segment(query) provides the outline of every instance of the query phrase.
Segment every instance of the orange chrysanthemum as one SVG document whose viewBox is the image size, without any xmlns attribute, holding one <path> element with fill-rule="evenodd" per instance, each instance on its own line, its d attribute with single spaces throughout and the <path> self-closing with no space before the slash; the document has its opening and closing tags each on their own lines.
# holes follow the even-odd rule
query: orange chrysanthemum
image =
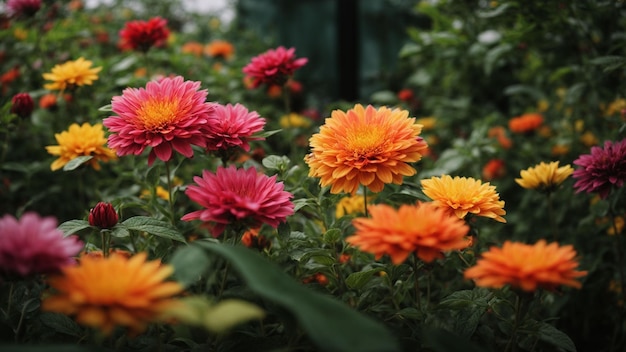
<svg viewBox="0 0 626 352">
<path fill-rule="evenodd" d="M 230 42 L 222 40 L 215 40 L 204 47 L 205 54 L 211 57 L 214 57 L 226 59 L 230 59 L 234 55 L 235 49 L 233 45 Z"/>
<path fill-rule="evenodd" d="M 198 57 L 202 56 L 204 49 L 204 45 L 198 42 L 192 41 L 184 44 L 181 48 L 181 52 L 184 54 L 189 54 Z"/>
<path fill-rule="evenodd" d="M 373 192 L 381 192 L 387 183 L 401 184 L 403 176 L 412 176 L 417 172 L 408 164 L 420 160 L 428 145 L 420 136 L 422 125 L 415 123 L 415 118 L 408 118 L 409 111 L 384 107 L 377 109 L 370 105 L 365 108 L 359 104 L 347 111 L 335 110 L 320 128 L 320 132 L 310 137 L 311 153 L 304 158 L 310 168 L 309 177 L 319 177 L 321 186 L 331 185 L 331 193 L 345 192 L 355 194 L 361 184 L 366 186 Z"/>
<path fill-rule="evenodd" d="M 537 129 L 542 125 L 544 120 L 542 115 L 537 113 L 527 113 L 509 120 L 509 128 L 512 132 L 517 133 L 526 133 L 531 132 Z"/>
<path fill-rule="evenodd" d="M 465 238 L 470 228 L 464 221 L 435 206 L 431 203 L 419 203 L 415 205 L 403 205 L 397 210 L 390 206 L 382 204 L 368 207 L 372 218 L 355 218 L 352 222 L 357 231 L 354 235 L 346 239 L 347 242 L 358 247 L 361 251 L 373 253 L 376 259 L 380 259 L 384 255 L 389 255 L 393 263 L 397 265 L 402 263 L 411 253 L 415 253 L 420 259 L 426 262 L 431 262 L 437 258 L 442 257 L 442 251 L 458 250 L 468 247 L 469 241 Z"/>
<path fill-rule="evenodd" d="M 459 218 L 463 218 L 469 213 L 479 216 L 487 217 L 506 224 L 506 220 L 501 217 L 507 212 L 503 209 L 505 202 L 500 200 L 499 195 L 495 190 L 495 186 L 491 186 L 488 182 L 483 184 L 482 181 L 464 177 L 458 177 L 453 178 L 447 174 L 441 177 L 434 177 L 421 181 L 424 194 L 433 200 L 435 205 L 448 209 L 456 214 Z"/>
<path fill-rule="evenodd" d="M 581 288 L 581 283 L 575 279 L 586 275 L 587 271 L 577 271 L 578 263 L 575 259 L 577 253 L 571 245 L 560 246 L 555 242 L 547 244 L 545 240 L 541 240 L 533 245 L 506 241 L 502 248 L 492 247 L 486 252 L 482 254 L 482 258 L 478 260 L 476 265 L 466 270 L 463 276 L 467 279 L 473 279 L 477 286 L 495 288 L 500 288 L 507 284 L 525 291 L 531 292 L 539 288 L 554 289 L 560 285 L 570 286 L 576 288 Z"/>
<path fill-rule="evenodd" d="M 110 334 L 115 326 L 129 327 L 131 333 L 136 334 L 143 332 L 149 323 L 159 321 L 164 313 L 176 307 L 178 302 L 171 297 L 182 292 L 183 288 L 179 283 L 163 281 L 175 271 L 171 266 L 161 264 L 158 260 L 146 261 L 147 253 L 141 253 L 129 258 L 115 253 L 107 258 L 92 256 L 82 256 L 79 265 L 62 268 L 62 275 L 50 278 L 49 283 L 58 293 L 45 299 L 42 303 L 43 310 L 74 316 L 77 322 L 100 329 L 104 334 Z"/>
</svg>

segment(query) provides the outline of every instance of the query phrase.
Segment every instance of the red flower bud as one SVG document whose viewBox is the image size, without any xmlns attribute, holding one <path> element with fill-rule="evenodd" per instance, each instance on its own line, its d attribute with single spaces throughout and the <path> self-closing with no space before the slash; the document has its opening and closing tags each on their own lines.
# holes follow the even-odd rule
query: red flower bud
<svg viewBox="0 0 626 352">
<path fill-rule="evenodd" d="M 101 229 L 110 229 L 114 227 L 118 222 L 118 215 L 111 203 L 99 202 L 94 208 L 90 210 L 89 216 L 88 220 L 90 225 L 97 227 Z"/>
<path fill-rule="evenodd" d="M 27 93 L 19 93 L 12 97 L 12 103 L 11 112 L 23 118 L 29 118 L 34 108 L 34 102 L 31 96 Z"/>
</svg>

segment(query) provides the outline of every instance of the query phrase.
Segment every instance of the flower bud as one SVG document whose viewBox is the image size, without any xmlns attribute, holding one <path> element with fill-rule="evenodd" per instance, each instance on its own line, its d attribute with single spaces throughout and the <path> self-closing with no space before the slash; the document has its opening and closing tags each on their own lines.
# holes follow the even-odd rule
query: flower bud
<svg viewBox="0 0 626 352">
<path fill-rule="evenodd" d="M 97 227 L 101 229 L 110 229 L 114 227 L 118 222 L 118 215 L 111 203 L 99 202 L 94 208 L 90 210 L 88 220 L 90 225 Z"/>
<path fill-rule="evenodd" d="M 34 102 L 31 96 L 27 93 L 17 93 L 12 99 L 11 113 L 13 113 L 23 118 L 29 118 L 34 108 Z"/>
</svg>

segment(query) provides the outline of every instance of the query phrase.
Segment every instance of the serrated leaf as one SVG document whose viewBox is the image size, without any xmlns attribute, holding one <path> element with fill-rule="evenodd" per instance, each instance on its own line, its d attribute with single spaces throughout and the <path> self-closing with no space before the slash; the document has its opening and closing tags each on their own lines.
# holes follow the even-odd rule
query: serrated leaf
<svg viewBox="0 0 626 352">
<path fill-rule="evenodd" d="M 445 298 L 440 301 L 439 306 L 443 308 L 461 309 L 476 305 L 487 305 L 487 298 L 491 293 L 487 290 L 476 288 L 471 290 L 462 290 L 454 292 Z"/>
<path fill-rule="evenodd" d="M 89 228 L 92 226 L 87 222 L 89 221 L 81 220 L 70 220 L 63 223 L 58 226 L 58 229 L 63 232 L 64 236 L 67 236 L 75 234 L 80 231 L 87 228 Z"/>
<path fill-rule="evenodd" d="M 368 283 L 373 276 L 382 270 L 378 268 L 376 269 L 372 269 L 364 271 L 351 273 L 345 280 L 347 286 L 352 289 L 360 289 Z"/>
<path fill-rule="evenodd" d="M 136 216 L 128 219 L 121 223 L 127 228 L 127 229 L 146 232 L 156 236 L 173 240 L 185 243 L 186 241 L 180 232 L 169 224 L 165 222 L 148 217 L 142 216 Z"/>
<path fill-rule="evenodd" d="M 563 332 L 551 325 L 543 322 L 539 322 L 538 334 L 538 338 L 543 341 L 551 344 L 555 346 L 563 349 L 568 352 L 576 352 L 576 348 L 575 345 L 569 336 L 568 336 Z"/>
<path fill-rule="evenodd" d="M 265 299 L 289 311 L 293 316 L 319 350 L 336 352 L 347 351 L 373 352 L 400 351 L 398 342 L 385 326 L 369 317 L 351 308 L 334 298 L 308 289 L 296 281 L 283 271 L 280 267 L 264 258 L 260 254 L 241 246 L 232 246 L 219 243 L 211 243 L 200 240 L 193 243 L 225 258 L 231 263 L 233 267 L 246 282 L 250 290 Z"/>
<path fill-rule="evenodd" d="M 49 328 L 50 328 L 57 332 L 76 337 L 79 337 L 83 335 L 83 332 L 79 325 L 70 318 L 62 314 L 45 312 L 40 314 L 39 318 L 42 323 Z"/>
<path fill-rule="evenodd" d="M 71 160 L 66 164 L 63 167 L 63 171 L 69 171 L 73 170 L 77 168 L 86 162 L 92 159 L 94 157 L 90 155 L 86 155 L 88 156 L 79 156 Z"/>
<path fill-rule="evenodd" d="M 334 243 L 338 241 L 342 236 L 342 231 L 339 229 L 329 229 L 329 230 L 325 232 L 323 236 L 323 240 L 327 243 Z"/>
</svg>

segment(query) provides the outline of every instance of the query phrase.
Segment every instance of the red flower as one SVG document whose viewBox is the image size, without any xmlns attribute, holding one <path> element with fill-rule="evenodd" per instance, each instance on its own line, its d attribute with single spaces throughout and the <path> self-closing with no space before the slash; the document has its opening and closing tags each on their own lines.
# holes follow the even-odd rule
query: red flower
<svg viewBox="0 0 626 352">
<path fill-rule="evenodd" d="M 88 220 L 90 225 L 97 227 L 101 229 L 110 229 L 114 227 L 118 222 L 119 218 L 117 213 L 111 203 L 99 202 L 94 208 L 90 210 Z"/>
<path fill-rule="evenodd" d="M 166 26 L 168 21 L 160 17 L 155 17 L 147 21 L 142 21 L 140 20 L 127 22 L 124 28 L 119 32 L 120 40 L 120 48 L 123 50 L 138 50 L 144 52 L 148 51 L 153 46 L 158 47 L 163 46 L 169 35 L 169 31 Z"/>
<path fill-rule="evenodd" d="M 112 100 L 112 111 L 120 116 L 112 116 L 103 120 L 103 124 L 112 132 L 108 140 L 109 146 L 116 151 L 119 156 L 132 154 L 139 155 L 148 147 L 152 148 L 149 155 L 148 164 L 152 164 L 156 157 L 164 161 L 172 159 L 172 148 L 190 159 L 193 155 L 192 145 L 206 147 L 205 136 L 212 133 L 210 124 L 211 118 L 212 104 L 206 102 L 207 90 L 198 90 L 201 82 L 184 81 L 183 77 L 178 76 L 174 78 L 165 78 L 159 81 L 152 81 L 147 83 L 146 88 L 128 88 L 124 90 L 122 96 L 115 96 Z"/>
<path fill-rule="evenodd" d="M 271 49 L 264 53 L 252 58 L 251 62 L 243 68 L 243 73 L 252 78 L 252 87 L 255 88 L 265 83 L 272 84 L 283 85 L 287 80 L 295 71 L 303 66 L 308 62 L 308 58 L 295 58 L 295 48 L 286 49 L 285 47 L 281 46 L 275 49 Z"/>
<path fill-rule="evenodd" d="M 249 112 L 247 108 L 240 104 L 232 105 L 231 104 L 223 105 L 217 103 L 213 105 L 215 118 L 213 125 L 213 132 L 207 135 L 207 150 L 224 150 L 226 149 L 240 147 L 246 151 L 250 151 L 249 141 L 258 140 L 264 139 L 260 137 L 253 137 L 253 134 L 263 130 L 265 123 L 265 119 L 261 118 L 256 111 Z"/>
<path fill-rule="evenodd" d="M 490 159 L 487 163 L 483 168 L 482 173 L 482 177 L 484 181 L 489 181 L 503 177 L 506 173 L 505 164 L 504 160 L 500 159 Z"/>
<path fill-rule="evenodd" d="M 286 217 L 294 213 L 294 204 L 289 200 L 293 197 L 291 193 L 284 191 L 284 186 L 282 182 L 276 182 L 276 176 L 269 177 L 263 174 L 258 174 L 255 168 L 237 169 L 233 166 L 226 168 L 219 166 L 215 174 L 204 169 L 201 177 L 193 177 L 197 185 L 188 186 L 185 193 L 189 198 L 204 207 L 204 209 L 188 213 L 181 220 L 188 221 L 196 219 L 216 224 L 211 230 L 214 237 L 221 235 L 227 225 L 235 223 L 246 225 L 250 227 L 258 227 L 263 224 L 267 224 L 275 228 L 282 222 L 286 222 Z"/>
<path fill-rule="evenodd" d="M 581 155 L 573 163 L 579 167 L 573 172 L 572 176 L 577 180 L 574 186 L 577 193 L 584 191 L 588 193 L 598 193 L 601 198 L 607 198 L 613 188 L 619 188 L 623 186 L 626 181 L 626 139 L 618 142 L 605 141 L 604 147 L 596 146 L 592 147 L 590 154 Z"/>
<path fill-rule="evenodd" d="M 542 115 L 537 113 L 527 113 L 509 120 L 509 128 L 512 132 L 517 133 L 529 133 L 534 131 L 540 127 L 543 124 L 544 120 Z"/>
<path fill-rule="evenodd" d="M 6 6 L 12 16 L 21 17 L 32 17 L 41 7 L 41 0 L 7 0 Z"/>
<path fill-rule="evenodd" d="M 398 99 L 402 101 L 408 102 L 410 101 L 414 98 L 414 94 L 412 90 L 410 89 L 401 89 L 397 94 Z"/>
<path fill-rule="evenodd" d="M 27 93 L 17 93 L 12 99 L 11 113 L 13 113 L 23 118 L 31 117 L 30 116 L 34 108 L 34 102 L 31 96 Z"/>
</svg>

